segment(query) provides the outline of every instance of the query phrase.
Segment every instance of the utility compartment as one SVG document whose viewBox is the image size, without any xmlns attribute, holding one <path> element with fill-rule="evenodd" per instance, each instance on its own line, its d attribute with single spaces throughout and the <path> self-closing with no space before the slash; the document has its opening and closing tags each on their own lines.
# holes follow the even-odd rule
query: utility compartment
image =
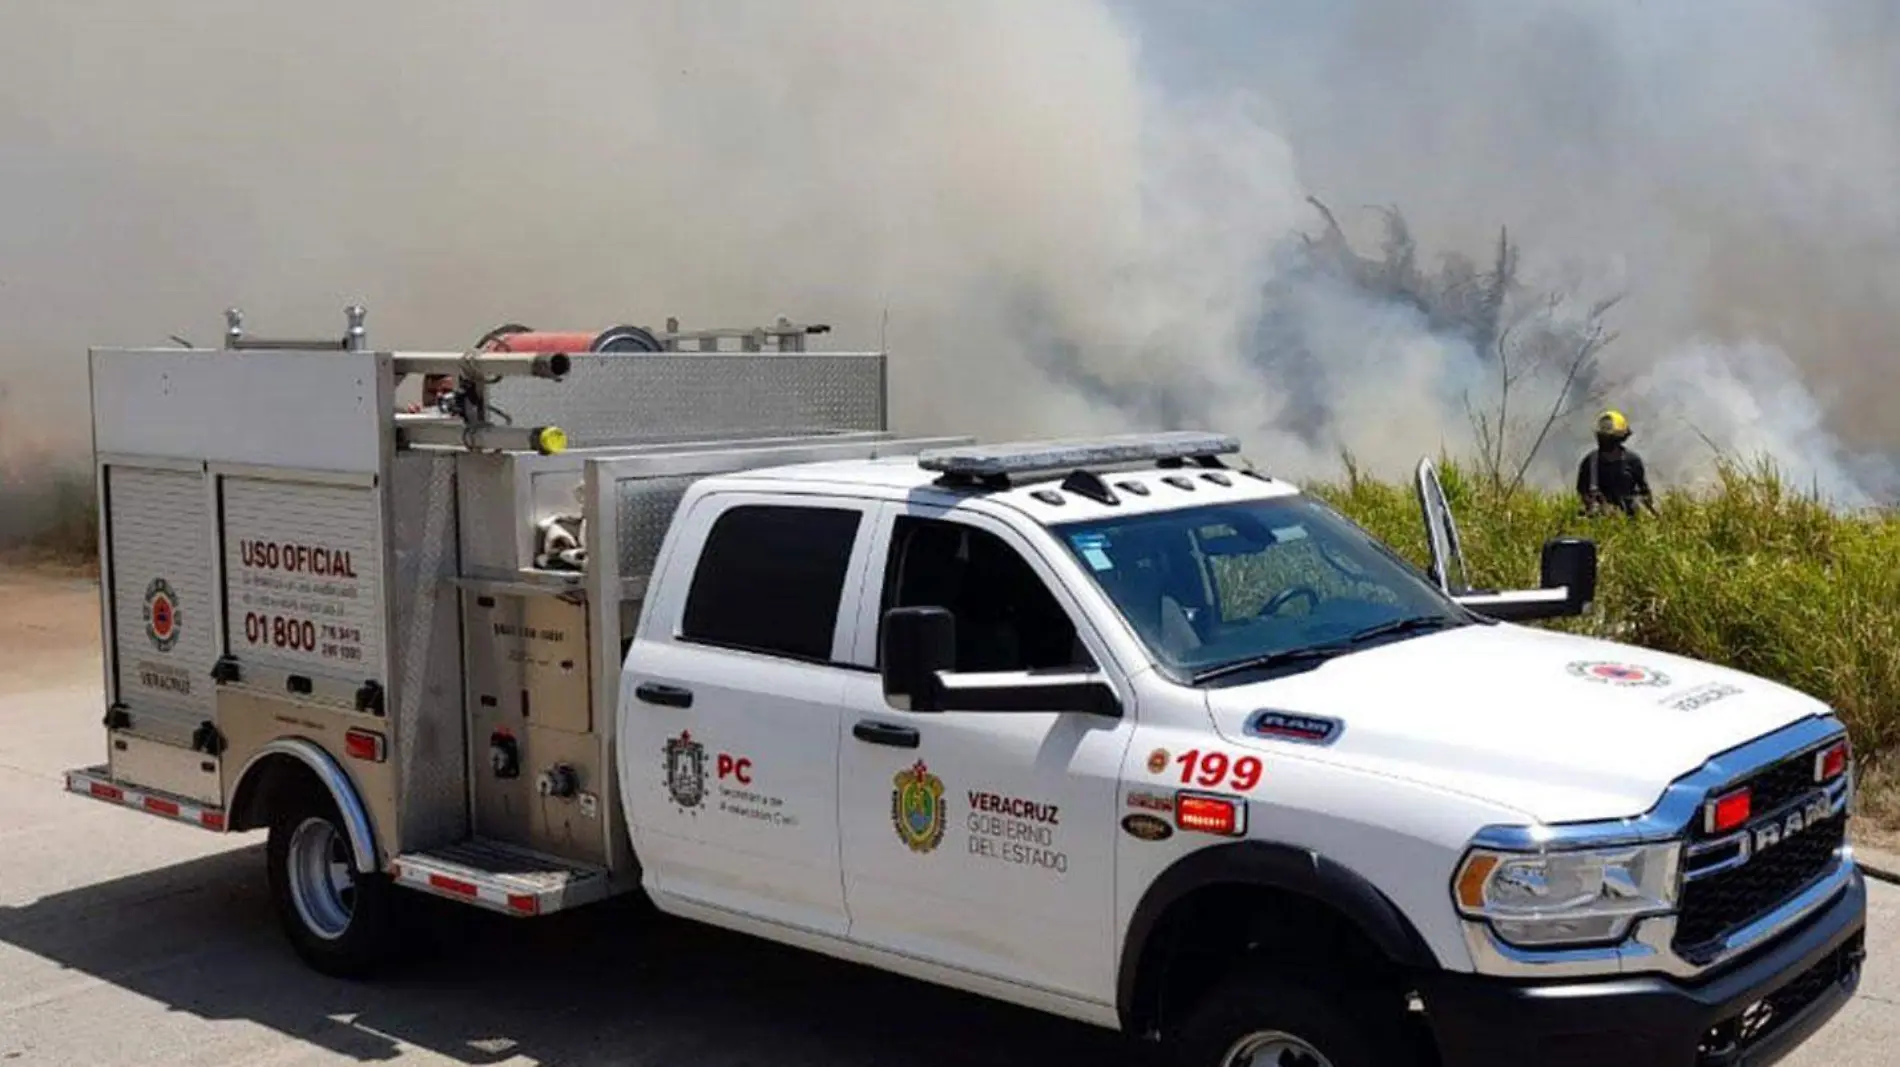
<svg viewBox="0 0 1900 1067">
<path fill-rule="evenodd" d="M 209 743 L 216 720 L 215 687 L 209 673 L 218 653 L 215 533 L 204 464 L 150 458 L 101 465 L 100 490 L 104 500 L 106 566 L 101 570 L 107 619 L 103 629 L 108 655 L 107 766 L 112 777 L 129 785 L 162 791 L 214 806 L 222 804 L 217 745 Z"/>
<path fill-rule="evenodd" d="M 603 740 L 596 734 L 589 678 L 591 663 L 585 606 L 551 593 L 463 592 L 470 733 L 478 758 L 470 770 L 473 786 L 473 832 L 477 837 L 513 842 L 539 852 L 596 865 L 607 864 L 604 799 L 608 777 Z"/>
<path fill-rule="evenodd" d="M 101 602 L 106 708 L 104 761 L 68 774 L 72 792 L 220 831 L 242 774 L 265 745 L 300 737 L 346 760 L 346 728 L 317 729 L 332 710 L 370 718 L 381 716 L 387 682 L 386 524 L 382 515 L 386 447 L 392 440 L 389 356 L 363 351 L 263 351 L 239 354 L 187 349 L 93 350 L 90 354 L 93 431 L 101 521 Z M 389 749 L 400 745 L 375 721 Z"/>
<path fill-rule="evenodd" d="M 384 688 L 384 616 L 380 500 L 369 485 L 313 483 L 289 474 L 274 478 L 227 475 L 220 479 L 225 609 L 230 626 L 226 653 L 250 671 L 267 671 L 314 685 L 342 686 L 352 694 L 368 685 L 374 697 Z"/>
</svg>

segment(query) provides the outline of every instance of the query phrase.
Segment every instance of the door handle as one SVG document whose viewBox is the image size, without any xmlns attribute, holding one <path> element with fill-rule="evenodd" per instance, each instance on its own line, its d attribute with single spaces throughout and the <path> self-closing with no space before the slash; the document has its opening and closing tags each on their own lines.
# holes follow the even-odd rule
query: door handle
<svg viewBox="0 0 1900 1067">
<path fill-rule="evenodd" d="M 639 684 L 635 691 L 636 697 L 645 703 L 682 708 L 690 708 L 694 697 L 691 690 L 682 687 L 652 682 Z"/>
<path fill-rule="evenodd" d="M 889 745 L 894 747 L 915 748 L 920 745 L 920 733 L 915 727 L 901 726 L 868 719 L 857 722 L 853 728 L 853 735 L 860 740 L 875 744 Z"/>
</svg>

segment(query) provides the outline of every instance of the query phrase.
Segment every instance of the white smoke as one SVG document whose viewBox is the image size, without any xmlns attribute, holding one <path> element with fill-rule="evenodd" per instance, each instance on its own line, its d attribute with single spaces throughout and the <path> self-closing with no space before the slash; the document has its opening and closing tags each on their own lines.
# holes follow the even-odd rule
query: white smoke
<svg viewBox="0 0 1900 1067">
<path fill-rule="evenodd" d="M 1863 442 L 1896 440 L 1885 408 L 1860 401 L 1870 368 L 1841 353 L 1900 319 L 1889 300 L 1837 282 L 1844 268 L 1816 250 L 1816 234 L 1859 235 L 1849 258 L 1868 292 L 1893 293 L 1896 201 L 1873 175 L 1900 156 L 1893 88 L 1891 23 L 1828 37 L 1846 16 L 1783 11 L 1755 30 L 1727 28 L 1728 14 L 1606 12 L 1578 0 L 1475 9 L 1462 5 L 1129 5 L 1098 0 L 971 0 L 947 7 L 882 0 L 554 0 L 534 5 L 346 0 L 302 8 L 191 0 L 156 6 L 123 0 L 8 0 L 0 43 L 0 383 L 16 387 L 0 449 L 26 432 L 83 453 L 87 345 L 217 341 L 220 309 L 236 303 L 259 334 L 332 334 L 347 303 L 365 302 L 377 346 L 457 349 L 504 320 L 569 330 L 632 323 L 757 324 L 779 314 L 834 324 L 837 345 L 891 348 L 894 413 L 901 429 L 1009 436 L 1195 423 L 1241 434 L 1264 466 L 1299 477 L 1331 474 L 1342 447 L 1389 474 L 1424 453 L 1471 443 L 1463 396 L 1484 389 L 1484 361 L 1404 307 L 1285 271 L 1289 235 L 1315 229 L 1309 191 L 1341 206 L 1396 202 L 1420 230 L 1420 247 L 1483 253 L 1502 224 L 1535 256 L 1621 271 L 1630 290 L 1612 350 L 1645 384 L 1622 396 L 1663 482 L 1684 480 L 1706 447 L 1675 442 L 1662 395 L 1694 382 L 1705 403 L 1690 420 L 1724 446 L 1788 448 L 1844 486 L 1869 486 L 1822 408 L 1768 433 L 1806 377 L 1838 383 Z M 1658 365 L 1655 352 L 1753 351 L 1757 335 L 1800 365 L 1779 379 L 1708 356 Z M 1262 348 L 1271 283 L 1308 353 L 1295 369 Z M 1728 92 L 1747 98 L 1748 121 L 1714 107 Z M 1873 172 L 1825 165 L 1845 145 Z M 1588 429 L 1569 425 L 1550 448 L 1572 447 Z M 1733 403 L 1702 381 L 1734 383 Z"/>
<path fill-rule="evenodd" d="M 1629 393 L 1653 404 L 1641 451 L 1680 458 L 1698 455 L 1711 462 L 1719 450 L 1741 458 L 1769 456 L 1792 490 L 1811 493 L 1846 508 L 1863 508 L 1900 499 L 1900 485 L 1891 466 L 1875 456 L 1851 453 L 1828 427 L 1825 409 L 1802 385 L 1798 368 L 1780 349 L 1758 342 L 1731 345 L 1691 342 L 1671 352 L 1629 384 Z M 1709 463 L 1695 465 L 1705 471 Z"/>
</svg>

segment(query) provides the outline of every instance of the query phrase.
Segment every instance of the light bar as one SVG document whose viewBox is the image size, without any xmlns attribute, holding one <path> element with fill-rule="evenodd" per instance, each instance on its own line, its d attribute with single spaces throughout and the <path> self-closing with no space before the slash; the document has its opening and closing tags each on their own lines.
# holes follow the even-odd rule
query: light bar
<svg viewBox="0 0 1900 1067">
<path fill-rule="evenodd" d="M 1237 453 L 1241 446 L 1233 436 L 1189 431 L 1172 431 L 1100 437 L 1018 442 L 926 450 L 918 453 L 917 462 L 922 468 L 958 477 L 992 477 L 1026 473 L 1093 468 L 1123 463 L 1155 461 Z"/>
</svg>

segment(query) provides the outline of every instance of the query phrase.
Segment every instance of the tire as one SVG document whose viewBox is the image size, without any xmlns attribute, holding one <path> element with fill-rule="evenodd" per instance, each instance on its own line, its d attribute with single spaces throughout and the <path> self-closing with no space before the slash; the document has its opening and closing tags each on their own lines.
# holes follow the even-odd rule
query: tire
<svg viewBox="0 0 1900 1067">
<path fill-rule="evenodd" d="M 288 795 L 272 814 L 266 851 L 271 895 L 282 927 L 295 952 L 311 969 L 338 978 L 363 978 L 383 970 L 393 953 L 390 935 L 398 926 L 395 919 L 401 890 L 382 872 L 367 874 L 355 870 L 355 856 L 335 802 L 320 788 L 305 788 Z"/>
<path fill-rule="evenodd" d="M 1397 1008 L 1382 1012 L 1370 1006 L 1367 993 L 1354 993 L 1346 986 L 1305 977 L 1288 977 L 1252 970 L 1219 985 L 1192 1010 L 1170 1042 L 1169 1061 L 1177 1067 L 1414 1067 L 1419 1061 L 1405 1041 Z M 1245 1053 L 1248 1043 L 1257 1044 L 1250 1061 Z"/>
</svg>

